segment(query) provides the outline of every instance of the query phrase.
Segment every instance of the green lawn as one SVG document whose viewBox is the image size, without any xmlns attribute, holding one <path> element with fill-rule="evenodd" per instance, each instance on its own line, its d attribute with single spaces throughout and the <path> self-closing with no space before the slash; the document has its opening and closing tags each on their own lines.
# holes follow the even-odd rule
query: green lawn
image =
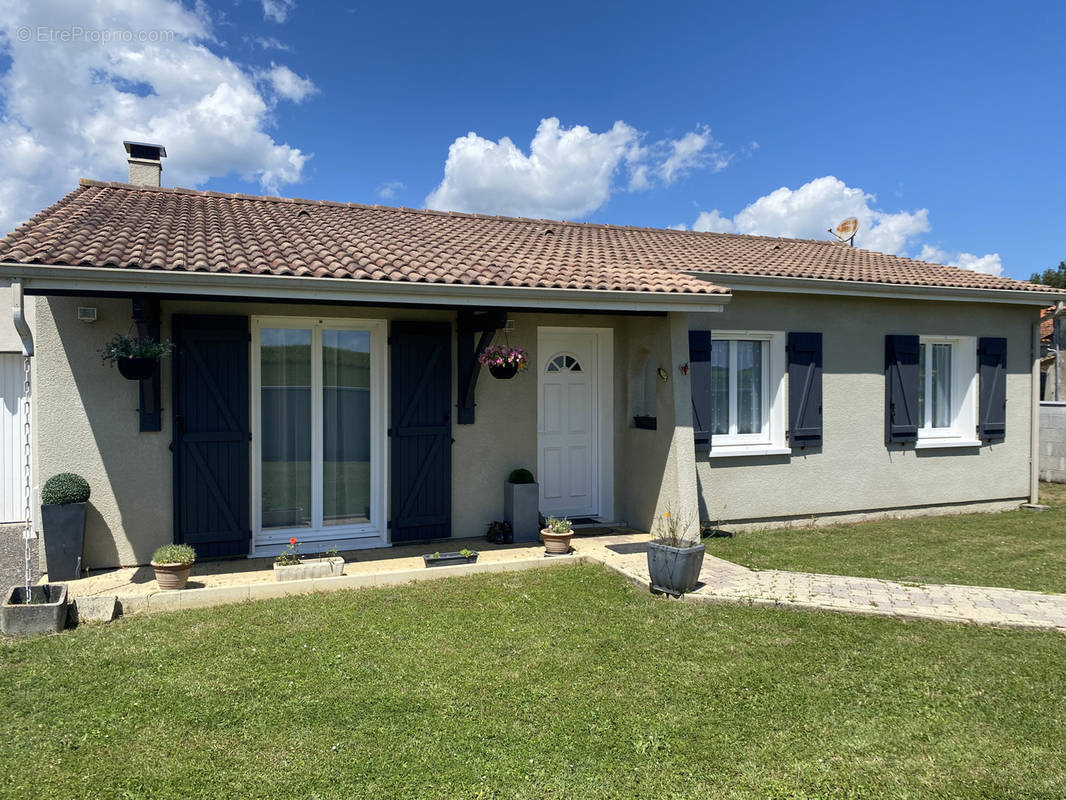
<svg viewBox="0 0 1066 800">
<path fill-rule="evenodd" d="M 1042 484 L 1040 500 L 1052 508 L 1043 514 L 1022 510 L 993 514 L 971 514 L 870 522 L 824 527 L 805 525 L 784 529 L 735 533 L 732 538 L 706 537 L 707 553 L 750 567 L 870 577 L 921 583 L 949 583 L 995 586 L 1066 593 L 1066 485 Z"/>
<path fill-rule="evenodd" d="M 505 798 L 1058 798 L 1066 795 L 1066 691 L 1063 635 L 806 612 L 681 603 L 653 597 L 599 567 L 571 565 L 521 573 L 476 576 L 402 587 L 320 595 L 137 618 L 33 640 L 0 642 L 0 795 L 10 797 Z"/>
</svg>

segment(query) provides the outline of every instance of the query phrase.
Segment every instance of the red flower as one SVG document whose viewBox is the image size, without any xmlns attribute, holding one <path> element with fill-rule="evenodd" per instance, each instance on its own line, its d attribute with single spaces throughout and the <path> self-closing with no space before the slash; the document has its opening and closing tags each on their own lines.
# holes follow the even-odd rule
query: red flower
<svg viewBox="0 0 1066 800">
<path fill-rule="evenodd" d="M 289 541 L 290 545 L 295 545 L 298 543 L 298 539 L 296 537 L 292 537 Z"/>
</svg>

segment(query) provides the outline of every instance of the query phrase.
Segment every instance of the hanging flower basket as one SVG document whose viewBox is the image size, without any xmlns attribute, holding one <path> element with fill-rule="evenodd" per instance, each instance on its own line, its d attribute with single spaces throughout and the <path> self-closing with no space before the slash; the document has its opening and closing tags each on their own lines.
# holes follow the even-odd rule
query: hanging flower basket
<svg viewBox="0 0 1066 800">
<path fill-rule="evenodd" d="M 489 371 L 494 378 L 501 379 L 509 379 L 514 377 L 518 372 L 518 366 L 511 364 L 507 364 L 505 365 L 493 365 L 489 367 Z"/>
<path fill-rule="evenodd" d="M 158 363 L 157 359 L 146 357 L 121 357 L 116 360 L 117 367 L 120 373 L 123 377 L 129 380 L 142 380 L 152 377 Z"/>
<path fill-rule="evenodd" d="M 151 338 L 135 338 L 117 334 L 100 350 L 103 363 L 112 362 L 117 365 L 120 373 L 124 378 L 131 380 L 143 380 L 153 376 L 160 360 L 171 352 L 173 345 L 166 341 L 157 341 Z"/>
<path fill-rule="evenodd" d="M 519 372 L 528 368 L 528 355 L 524 349 L 505 345 L 491 345 L 479 354 L 478 359 L 480 363 L 488 368 L 493 377 L 500 379 L 511 379 Z"/>
</svg>

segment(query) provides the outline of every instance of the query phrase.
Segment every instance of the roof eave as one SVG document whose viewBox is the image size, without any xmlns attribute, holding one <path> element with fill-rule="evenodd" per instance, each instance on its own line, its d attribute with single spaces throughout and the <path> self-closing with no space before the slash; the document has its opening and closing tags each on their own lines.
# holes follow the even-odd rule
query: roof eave
<svg viewBox="0 0 1066 800">
<path fill-rule="evenodd" d="M 192 295 L 219 294 L 282 299 L 346 301 L 365 303 L 560 309 L 653 312 L 694 312 L 721 311 L 732 296 L 726 293 L 663 292 L 523 287 L 369 280 L 302 276 L 284 276 L 29 264 L 0 261 L 0 278 L 22 277 L 27 291 L 39 294 L 54 292 L 187 294 Z"/>
<path fill-rule="evenodd" d="M 684 270 L 685 274 L 715 283 L 724 282 L 734 291 L 751 291 L 808 294 L 825 294 L 892 299 L 929 300 L 964 302 L 997 303 L 1048 306 L 1060 299 L 1066 299 L 1066 291 L 1061 293 L 1012 289 L 987 289 L 864 282 L 843 280 L 771 276 L 692 270 Z"/>
</svg>

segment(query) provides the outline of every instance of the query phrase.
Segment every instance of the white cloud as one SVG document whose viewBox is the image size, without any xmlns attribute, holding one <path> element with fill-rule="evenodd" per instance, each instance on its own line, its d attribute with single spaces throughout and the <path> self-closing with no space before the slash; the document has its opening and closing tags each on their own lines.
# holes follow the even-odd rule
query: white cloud
<svg viewBox="0 0 1066 800">
<path fill-rule="evenodd" d="M 728 166 L 731 156 L 726 153 L 722 144 L 713 138 L 708 126 L 702 126 L 695 131 L 687 133 L 679 139 L 665 143 L 669 152 L 659 165 L 658 172 L 667 185 L 692 170 L 710 166 L 716 173 Z"/>
<path fill-rule="evenodd" d="M 211 23 L 202 9 L 193 11 L 172 0 L 97 0 L 72 6 L 62 0 L 39 0 L 31 5 L 17 0 L 0 0 L 0 53 L 12 60 L 0 80 L 0 225 L 5 231 L 75 187 L 79 176 L 124 180 L 127 170 L 122 139 L 164 143 L 168 150 L 163 179 L 167 185 L 199 185 L 213 177 L 234 173 L 274 194 L 281 185 L 299 181 L 308 156 L 297 148 L 275 141 L 269 132 L 276 97 L 262 94 L 252 71 L 212 51 Z M 61 42 L 37 39 L 36 30 L 69 31 L 75 25 L 84 30 L 130 31 L 131 37 Z M 290 99 L 299 93 L 300 77 L 295 84 L 271 83 L 278 97 Z M 142 32 L 173 31 L 173 36 L 141 36 Z M 32 31 L 27 42 L 21 31 Z"/>
<path fill-rule="evenodd" d="M 928 244 L 923 246 L 917 258 L 923 261 L 928 261 L 958 267 L 976 272 L 999 276 L 1003 274 L 1003 267 L 1000 255 L 996 253 L 992 253 L 981 256 L 965 252 L 950 252 Z"/>
<path fill-rule="evenodd" d="M 299 76 L 286 66 L 272 63 L 271 68 L 260 75 L 269 83 L 276 94 L 283 99 L 289 100 L 296 103 L 300 103 L 308 97 L 318 92 L 317 88 L 310 79 Z"/>
<path fill-rule="evenodd" d="M 582 125 L 564 128 L 556 117 L 541 120 L 526 155 L 508 136 L 494 142 L 471 132 L 451 143 L 441 184 L 425 199 L 429 208 L 521 216 L 580 218 L 603 206 L 616 188 L 618 173 L 627 173 L 629 190 L 649 189 L 658 181 L 669 185 L 692 170 L 709 167 L 717 170 L 726 167 L 730 157 L 704 126 L 675 140 L 642 144 L 643 134 L 623 121 L 616 121 L 610 129 L 599 134 Z"/>
<path fill-rule="evenodd" d="M 406 188 L 405 184 L 395 180 L 384 183 L 377 187 L 376 191 L 379 197 L 383 199 L 391 199 L 395 198 L 396 194 Z"/>
<path fill-rule="evenodd" d="M 274 50 L 286 52 L 291 52 L 293 48 L 275 37 L 253 36 L 246 36 L 242 39 L 248 44 L 257 47 L 263 50 Z"/>
<path fill-rule="evenodd" d="M 295 0 L 261 0 L 264 17 L 264 19 L 277 23 L 284 23 L 295 7 Z"/>
<path fill-rule="evenodd" d="M 526 156 L 507 136 L 494 143 L 472 132 L 455 140 L 450 147 L 443 182 L 425 199 L 428 208 L 536 217 L 581 217 L 602 206 L 610 196 L 613 176 L 629 152 L 638 146 L 639 133 L 621 120 L 604 133 L 593 133 L 586 125 L 564 129 L 556 117 L 541 120 Z"/>
<path fill-rule="evenodd" d="M 849 187 L 833 176 L 825 176 L 811 181 L 795 190 L 783 187 L 759 198 L 731 218 L 723 215 L 718 209 L 701 213 L 693 225 L 693 230 L 727 232 L 801 238 L 828 239 L 827 229 L 850 216 L 858 217 L 860 226 L 855 242 L 857 246 L 888 253 L 902 254 L 915 237 L 930 230 L 927 210 L 887 212 L 874 207 L 877 197 L 859 188 Z"/>
</svg>

